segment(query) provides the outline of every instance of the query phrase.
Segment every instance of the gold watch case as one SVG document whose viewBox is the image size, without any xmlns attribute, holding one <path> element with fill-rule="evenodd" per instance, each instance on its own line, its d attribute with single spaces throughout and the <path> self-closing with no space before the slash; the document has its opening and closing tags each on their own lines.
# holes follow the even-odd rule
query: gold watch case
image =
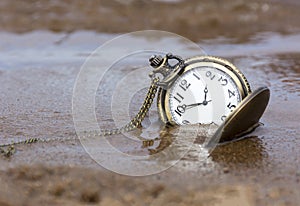
<svg viewBox="0 0 300 206">
<path fill-rule="evenodd" d="M 218 57 L 208 56 L 195 56 L 184 60 L 183 65 L 185 66 L 179 65 L 174 68 L 175 72 L 166 79 L 167 84 L 165 87 L 161 87 L 158 92 L 157 102 L 157 106 L 159 114 L 161 120 L 166 124 L 176 125 L 172 118 L 170 108 L 169 101 L 170 93 L 170 89 L 177 78 L 184 74 L 186 72 L 192 69 L 197 67 L 201 67 L 205 66 L 214 67 L 228 74 L 233 80 L 236 84 L 238 88 L 241 95 L 242 100 L 251 93 L 251 89 L 249 84 L 245 76 L 241 72 L 238 68 L 228 61 L 224 59 Z"/>
</svg>

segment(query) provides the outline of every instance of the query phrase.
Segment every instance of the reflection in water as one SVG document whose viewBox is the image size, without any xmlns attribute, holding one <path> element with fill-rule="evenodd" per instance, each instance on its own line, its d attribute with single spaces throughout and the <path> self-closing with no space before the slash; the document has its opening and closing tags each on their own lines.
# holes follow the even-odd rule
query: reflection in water
<svg viewBox="0 0 300 206">
<path fill-rule="evenodd" d="M 153 127 L 151 128 L 153 132 L 147 133 L 151 135 L 148 139 L 141 137 L 138 138 L 142 141 L 142 148 L 147 148 L 149 155 L 157 154 L 163 151 L 169 147 L 173 149 L 177 148 L 177 149 L 185 147 L 191 147 L 195 144 L 199 145 L 203 145 L 212 137 L 214 133 L 217 128 L 217 125 L 213 124 L 202 125 L 200 124 L 180 126 L 170 126 L 161 124 L 160 129 L 156 131 L 157 137 L 153 131 Z"/>
<path fill-rule="evenodd" d="M 165 164 L 172 164 L 182 169 L 187 170 L 191 170 L 195 171 L 202 170 L 209 170 L 213 169 L 213 163 L 209 157 L 209 150 L 205 146 L 206 142 L 208 142 L 213 136 L 218 126 L 214 124 L 210 124 L 204 125 L 197 124 L 195 125 L 189 125 L 177 127 L 166 127 L 166 126 L 159 131 L 159 141 L 158 145 L 153 144 L 153 140 L 146 141 L 147 143 L 143 143 L 143 146 L 148 149 L 149 153 L 149 160 L 154 161 L 157 163 L 164 165 Z M 147 148 L 146 144 L 150 144 Z"/>
<path fill-rule="evenodd" d="M 215 149 L 207 150 L 205 143 L 212 138 L 218 126 L 214 124 L 206 125 L 189 125 L 177 127 L 176 126 L 172 127 L 161 124 L 153 124 L 157 126 L 150 128 L 137 130 L 130 133 L 134 138 L 138 137 L 140 140 L 134 139 L 136 140 L 126 138 L 126 143 L 120 138 L 111 138 L 111 144 L 115 146 L 118 150 L 128 154 L 141 157 L 146 160 L 145 164 L 152 164 L 153 162 L 163 167 L 168 167 L 171 165 L 175 165 L 175 166 L 185 170 L 200 171 L 212 171 L 216 165 L 224 166 L 230 168 L 242 167 L 253 168 L 263 165 L 268 159 L 268 154 L 263 145 L 263 141 L 256 136 L 251 136 L 238 140 L 220 144 Z M 134 156 L 126 161 L 129 162 L 135 160 Z M 148 130 L 148 135 L 146 138 L 141 136 L 145 136 L 145 130 Z M 115 143 L 120 141 L 120 144 Z"/>
<path fill-rule="evenodd" d="M 211 139 L 214 133 L 218 127 L 216 124 L 210 124 L 204 125 L 199 124 L 180 126 L 169 126 L 159 122 L 159 125 L 157 122 L 146 128 L 139 128 L 129 132 L 121 134 L 117 134 L 109 136 L 104 137 L 113 147 L 125 154 L 131 155 L 144 156 L 149 156 L 150 159 L 164 159 L 165 161 L 177 159 L 184 155 L 188 150 L 197 148 L 200 144 L 204 148 L 205 143 Z M 195 160 L 190 154 L 190 161 L 191 160 Z M 189 157 L 185 157 L 186 161 Z M 195 144 L 197 146 L 194 148 Z"/>
<path fill-rule="evenodd" d="M 157 173 L 165 170 L 173 166 L 179 167 L 183 169 L 196 171 L 203 170 L 209 171 L 213 170 L 215 166 L 214 162 L 223 163 L 227 166 L 231 166 L 241 165 L 249 167 L 260 165 L 267 155 L 263 148 L 262 144 L 258 138 L 247 139 L 218 147 L 209 157 L 211 151 L 219 141 L 208 141 L 215 138 L 214 135 L 219 126 L 214 124 L 204 125 L 198 125 L 200 124 L 173 127 L 169 127 L 163 124 L 158 118 L 156 122 L 151 121 L 151 125 L 146 128 L 140 128 L 130 132 L 122 134 L 118 134 L 106 137 L 99 136 L 95 139 L 83 140 L 82 142 L 89 154 L 101 165 L 116 172 L 129 175 L 144 175 Z M 210 148 L 206 148 L 205 142 L 215 142 Z M 250 141 L 245 143 L 244 141 Z"/>
<path fill-rule="evenodd" d="M 165 151 L 165 156 L 156 156 L 155 160 L 160 162 L 172 159 L 172 157 L 176 155 L 176 153 L 181 153 L 180 161 L 177 161 L 175 167 L 179 168 L 181 172 L 186 170 L 198 172 L 211 172 L 215 168 L 215 164 L 209 156 L 209 154 L 213 148 L 206 148 L 206 143 L 209 142 L 212 138 L 216 138 L 214 135 L 218 127 L 216 124 L 211 124 L 203 125 L 198 124 L 194 125 L 181 126 L 176 128 L 171 128 L 165 132 L 165 137 L 167 138 L 171 135 L 173 136 L 172 140 L 173 140 L 168 152 Z M 177 131 L 175 131 L 179 129 L 183 130 L 179 136 Z"/>
<path fill-rule="evenodd" d="M 204 145 L 208 139 L 210 139 L 214 133 L 218 126 L 214 124 L 200 125 L 202 124 L 194 124 L 196 125 L 174 126 L 163 125 L 160 129 L 158 138 L 154 139 L 144 140 L 146 139 L 141 139 L 142 141 L 143 148 L 148 148 L 149 154 L 151 155 L 156 154 L 162 151 L 171 145 L 174 147 L 176 142 L 177 142 L 176 138 L 180 138 L 183 141 L 187 140 L 190 144 Z M 159 142 L 157 146 L 153 146 L 155 141 Z M 155 137 L 155 134 L 154 136 L 151 137 Z"/>
<path fill-rule="evenodd" d="M 169 128 L 167 127 L 160 132 L 159 139 L 159 145 L 154 148 L 153 149 L 154 141 L 155 140 L 143 140 L 143 148 L 147 148 L 149 152 L 149 155 L 153 155 L 158 153 L 162 151 L 171 145 L 173 141 L 173 137 L 168 134 L 167 130 L 169 130 Z"/>
<path fill-rule="evenodd" d="M 192 125 L 189 127 L 184 128 L 184 136 L 178 136 L 178 127 L 165 127 L 160 131 L 159 136 L 158 144 L 155 145 L 155 140 L 147 140 L 143 141 L 143 148 L 147 148 L 151 156 L 149 159 L 158 161 L 159 162 L 175 160 L 181 156 L 183 151 L 187 151 L 176 164 L 176 166 L 182 168 L 190 170 L 205 170 L 207 171 L 212 169 L 216 166 L 215 163 L 230 168 L 230 169 L 238 167 L 255 168 L 262 165 L 268 161 L 268 154 L 263 145 L 263 141 L 256 136 L 252 136 L 244 137 L 238 140 L 227 142 L 219 145 L 209 154 L 208 150 L 205 149 L 205 141 L 212 137 L 213 133 L 217 128 L 217 126 L 212 127 L 212 125 Z M 196 136 L 193 136 L 191 132 L 193 130 L 197 130 Z M 188 139 L 192 136 L 194 140 Z"/>
<path fill-rule="evenodd" d="M 164 127 L 155 134 L 151 140 L 140 136 L 142 130 L 140 128 L 129 133 L 107 136 L 102 136 L 94 132 L 85 132 L 79 135 L 81 143 L 93 159 L 102 166 L 112 171 L 122 174 L 133 176 L 141 176 L 153 174 L 161 172 L 175 165 L 189 170 L 192 169 L 197 169 L 207 163 L 209 154 L 208 150 L 204 146 L 204 144 L 197 144 L 195 139 L 204 138 L 202 142 L 206 142 L 206 139 L 212 137 L 216 129 L 216 125 L 191 125 L 176 127 Z"/>
</svg>

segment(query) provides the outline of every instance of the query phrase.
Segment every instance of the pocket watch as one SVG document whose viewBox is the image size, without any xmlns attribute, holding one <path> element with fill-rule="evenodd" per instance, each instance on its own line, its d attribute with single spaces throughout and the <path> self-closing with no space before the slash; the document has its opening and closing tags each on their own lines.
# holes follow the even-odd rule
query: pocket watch
<svg viewBox="0 0 300 206">
<path fill-rule="evenodd" d="M 217 140 L 213 138 L 212 141 L 222 142 L 235 139 L 252 131 L 259 125 L 259 120 L 266 108 L 270 97 L 270 90 L 266 87 L 259 88 L 253 92 L 251 92 L 250 86 L 246 78 L 237 67 L 228 61 L 219 57 L 207 56 L 197 56 L 183 60 L 180 56 L 169 53 L 164 57 L 157 55 L 153 55 L 149 60 L 150 64 L 154 69 L 149 75 L 152 80 L 145 99 L 139 111 L 133 119 L 128 123 L 120 128 L 103 130 L 98 133 L 94 133 L 92 136 L 103 136 L 117 134 L 130 131 L 140 126 L 150 108 L 157 93 L 157 106 L 160 119 L 167 125 L 206 124 L 214 123 L 220 126 L 216 132 Z M 29 144 L 37 142 L 43 142 L 56 141 L 57 139 L 30 138 L 28 139 L 6 144 L 0 144 L 0 153 L 10 156 L 14 151 L 14 145 L 21 144 Z M 150 140 L 152 141 L 159 140 L 159 136 Z M 207 145 L 212 145 L 216 142 L 211 142 Z M 9 147 L 4 151 L 2 147 Z M 150 141 L 144 139 L 139 137 L 143 141 Z M 91 137 L 89 133 L 86 137 Z"/>
<path fill-rule="evenodd" d="M 220 125 L 226 118 L 239 104 L 247 96 L 251 93 L 250 85 L 245 77 L 240 70 L 227 60 L 211 56 L 197 56 L 184 60 L 180 57 L 172 54 L 168 54 L 164 57 L 155 55 L 149 59 L 151 66 L 155 69 L 150 74 L 151 78 L 157 77 L 160 73 L 164 78 L 157 83 L 159 87 L 157 101 L 157 105 L 160 118 L 164 123 L 174 125 L 194 124 L 198 123 L 203 124 L 208 124 L 213 122 Z M 169 62 L 175 59 L 179 62 L 172 66 Z"/>
</svg>

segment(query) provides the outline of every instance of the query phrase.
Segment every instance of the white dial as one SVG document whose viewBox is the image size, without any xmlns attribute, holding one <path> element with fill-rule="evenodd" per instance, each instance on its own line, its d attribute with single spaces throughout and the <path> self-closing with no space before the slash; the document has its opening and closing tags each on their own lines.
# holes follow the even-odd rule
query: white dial
<svg viewBox="0 0 300 206">
<path fill-rule="evenodd" d="M 187 124 L 192 124 L 199 123 L 206 124 L 214 122 L 214 123 L 218 124 L 222 123 L 228 115 L 242 100 L 240 92 L 236 83 L 229 74 L 215 67 L 204 66 L 206 67 L 198 67 L 190 69 L 185 72 L 180 76 L 176 80 L 169 89 L 168 100 L 170 115 L 173 122 L 180 125 Z"/>
</svg>

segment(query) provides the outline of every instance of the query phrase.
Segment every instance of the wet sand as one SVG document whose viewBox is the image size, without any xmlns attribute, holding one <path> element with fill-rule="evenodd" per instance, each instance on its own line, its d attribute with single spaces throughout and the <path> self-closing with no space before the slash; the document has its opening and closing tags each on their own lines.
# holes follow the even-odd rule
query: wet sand
<svg viewBox="0 0 300 206">
<path fill-rule="evenodd" d="M 111 172 L 98 165 L 86 152 L 77 138 L 72 117 L 72 93 L 74 84 L 81 66 L 88 55 L 98 46 L 117 35 L 90 31 L 79 31 L 69 32 L 78 29 L 91 29 L 103 32 L 121 32 L 145 28 L 141 26 L 123 28 L 95 29 L 95 20 L 91 25 L 70 23 L 73 17 L 66 18 L 70 27 L 64 24 L 56 30 L 44 19 L 29 27 L 23 19 L 16 16 L 15 24 L 2 22 L 0 37 L 1 54 L 0 59 L 0 103 L 1 107 L 0 120 L 0 142 L 5 143 L 30 137 L 50 139 L 55 137 L 60 140 L 51 142 L 16 146 L 16 153 L 8 158 L 0 155 L 0 205 L 83 205 L 88 203 L 102 205 L 231 205 L 239 203 L 245 205 L 297 205 L 300 200 L 298 194 L 300 186 L 300 141 L 299 137 L 300 63 L 300 52 L 297 13 L 286 15 L 286 7 L 291 11 L 298 9 L 298 5 L 293 2 L 279 7 L 280 3 L 269 4 L 271 9 L 280 8 L 279 17 L 269 16 L 268 22 L 271 17 L 275 18 L 267 28 L 263 27 L 264 17 L 260 17 L 259 25 L 249 28 L 250 23 L 244 25 L 249 29 L 241 30 L 233 26 L 231 31 L 226 30 L 228 34 L 222 33 L 222 26 L 216 26 L 217 30 L 211 29 L 209 33 L 199 35 L 198 31 L 178 33 L 195 40 L 210 54 L 228 58 L 244 72 L 253 88 L 263 85 L 269 86 L 271 90 L 271 101 L 261 121 L 265 124 L 249 138 L 217 147 L 209 158 L 201 161 L 193 156 L 187 156 L 177 165 L 161 173 L 144 177 L 128 177 Z M 22 11 L 27 10 L 20 5 L 0 7 L 8 11 L 2 16 L 8 16 L 20 6 Z M 138 151 L 147 152 L 146 148 L 123 145 L 123 149 L 132 152 Z M 132 106 L 136 110 L 144 96 L 140 93 Z M 172 31 L 180 31 L 171 26 L 162 28 Z M 60 32 L 34 30 L 49 28 Z M 104 114 L 103 109 L 97 108 L 97 114 Z M 140 4 L 133 4 L 133 9 L 137 6 L 144 12 Z M 53 5 L 63 5 L 52 1 Z M 12 32 L 25 32 L 20 35 Z M 24 27 L 18 21 L 25 22 Z M 149 28 L 161 28 L 150 25 Z M 171 4 L 166 9 L 175 6 Z M 289 20 L 288 24 L 283 23 Z"/>
<path fill-rule="evenodd" d="M 299 53 L 294 51 L 290 53 L 278 53 L 271 50 L 268 54 L 244 56 L 223 54 L 243 70 L 254 88 L 261 85 L 268 85 L 271 89 L 271 101 L 262 120 L 265 125 L 250 138 L 218 147 L 207 160 L 203 162 L 187 157 L 178 165 L 159 174 L 141 178 L 127 177 L 106 171 L 89 157 L 76 137 L 72 119 L 71 102 L 73 86 L 83 60 L 94 43 L 113 37 L 94 33 L 78 32 L 73 34 L 61 44 L 54 44 L 64 35 L 47 32 L 35 32 L 21 35 L 2 33 L 3 38 L 7 36 L 18 43 L 18 47 L 12 49 L 4 46 L 6 42 L 0 44 L 7 50 L 1 60 L 1 121 L 1 142 L 6 143 L 12 140 L 24 139 L 28 137 L 51 138 L 60 138 L 60 141 L 17 146 L 15 154 L 9 158 L 1 157 L 1 185 L 1 200 L 3 204 L 14 205 L 23 202 L 30 204 L 38 204 L 45 201 L 50 204 L 95 202 L 105 205 L 105 201 L 127 204 L 150 201 L 154 205 L 158 202 L 166 203 L 172 200 L 179 204 L 199 204 L 205 202 L 226 205 L 222 202 L 241 199 L 251 205 L 273 205 L 280 202 L 287 205 L 295 205 L 299 199 L 296 194 L 299 187 L 299 133 L 297 120 L 299 116 Z M 211 39 L 205 46 L 212 55 L 215 47 L 221 57 L 220 48 L 225 47 Z M 37 48 L 41 42 L 36 36 L 44 37 L 44 52 L 39 52 Z M 23 58 L 23 50 L 31 50 L 33 58 Z M 138 108 L 143 96 L 141 93 L 133 107 Z M 240 47 L 247 53 L 247 44 L 243 46 L 239 44 L 236 48 Z M 122 191 L 119 195 L 115 194 L 116 188 Z M 33 47 L 25 46 L 30 41 Z M 86 51 L 81 47 L 83 41 Z M 67 137 L 75 140 L 66 141 Z M 82 42 L 73 41 L 79 38 Z M 256 46 L 264 44 L 264 40 Z M 9 62 L 4 59 L 15 60 Z M 182 192 L 187 195 L 178 195 Z M 131 151 L 137 150 L 129 147 Z M 102 110 L 98 110 L 100 116 Z"/>
</svg>

